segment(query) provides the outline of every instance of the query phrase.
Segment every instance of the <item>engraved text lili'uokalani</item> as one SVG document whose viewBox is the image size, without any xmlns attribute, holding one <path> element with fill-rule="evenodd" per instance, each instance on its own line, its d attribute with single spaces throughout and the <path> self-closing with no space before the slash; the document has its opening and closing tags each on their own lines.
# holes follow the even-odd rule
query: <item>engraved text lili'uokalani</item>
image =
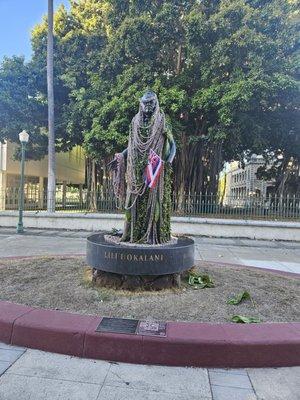
<svg viewBox="0 0 300 400">
<path fill-rule="evenodd" d="M 138 255 L 129 253 L 129 254 L 120 253 L 116 252 L 105 251 L 104 256 L 105 259 L 116 260 L 126 261 L 147 262 L 156 262 L 163 261 L 164 259 L 164 255 L 162 254 L 144 254 Z"/>
</svg>

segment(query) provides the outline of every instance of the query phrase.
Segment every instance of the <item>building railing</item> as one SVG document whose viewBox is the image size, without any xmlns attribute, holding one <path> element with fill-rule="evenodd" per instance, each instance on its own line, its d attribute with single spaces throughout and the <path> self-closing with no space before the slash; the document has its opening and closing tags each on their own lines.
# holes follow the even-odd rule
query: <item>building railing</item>
<svg viewBox="0 0 300 400">
<path fill-rule="evenodd" d="M 266 197 L 247 196 L 241 197 L 230 196 L 222 197 L 213 194 L 201 193 L 196 194 L 186 193 L 181 196 L 173 195 L 172 200 L 172 214 L 179 216 L 191 216 L 221 218 L 254 219 L 277 220 L 292 220 L 296 221 L 300 220 L 300 197 L 294 196 L 280 196 L 274 195 Z M 117 209 L 114 196 L 111 190 L 92 192 L 72 188 L 65 191 L 60 189 L 56 191 L 56 211 L 92 213 L 90 212 L 114 213 L 123 211 Z M 47 209 L 47 195 L 36 189 L 25 189 L 24 194 L 24 210 L 30 210 L 41 211 Z M 0 210 L 18 210 L 19 189 L 15 188 L 11 188 L 4 191 L 0 191 Z"/>
</svg>

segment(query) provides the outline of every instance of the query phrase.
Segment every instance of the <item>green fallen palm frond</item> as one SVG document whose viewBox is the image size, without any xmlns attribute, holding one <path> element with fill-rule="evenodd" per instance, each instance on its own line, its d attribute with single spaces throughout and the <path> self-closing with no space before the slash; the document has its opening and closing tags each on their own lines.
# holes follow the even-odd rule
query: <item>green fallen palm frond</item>
<svg viewBox="0 0 300 400">
<path fill-rule="evenodd" d="M 214 284 L 210 276 L 206 274 L 194 274 L 194 273 L 189 275 L 189 279 L 188 281 L 189 285 L 194 286 L 195 289 L 201 288 L 210 288 L 214 287 Z"/>
<path fill-rule="evenodd" d="M 237 305 L 243 301 L 244 300 L 250 300 L 251 298 L 251 296 L 249 292 L 245 291 L 238 294 L 232 298 L 230 298 L 227 302 L 227 304 L 236 305 Z"/>
<path fill-rule="evenodd" d="M 231 321 L 237 323 L 257 323 L 261 322 L 259 318 L 257 317 L 250 317 L 239 315 L 235 315 L 231 317 Z"/>
</svg>

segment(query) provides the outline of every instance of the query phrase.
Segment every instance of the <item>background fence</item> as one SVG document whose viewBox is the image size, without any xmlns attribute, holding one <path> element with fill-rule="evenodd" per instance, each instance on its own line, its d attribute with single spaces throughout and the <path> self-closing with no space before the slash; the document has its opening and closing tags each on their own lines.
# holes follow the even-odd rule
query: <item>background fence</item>
<svg viewBox="0 0 300 400">
<path fill-rule="evenodd" d="M 184 216 L 192 216 L 220 218 L 255 219 L 280 220 L 300 220 L 300 197 L 294 196 L 278 196 L 274 195 L 266 197 L 257 197 L 253 196 L 239 197 L 231 197 L 229 196 L 221 198 L 217 195 L 204 193 L 192 194 L 188 193 L 180 197 L 174 194 L 172 198 L 172 211 L 173 215 Z M 108 213 L 123 212 L 116 207 L 114 196 L 111 190 L 92 192 L 72 188 L 67 190 L 58 189 L 56 193 L 56 210 L 70 212 L 103 212 Z M 38 190 L 29 188 L 24 191 L 24 210 L 46 210 L 47 202 L 46 195 Z M 15 188 L 10 188 L 5 191 L 0 192 L 0 210 L 18 210 L 19 189 Z"/>
</svg>

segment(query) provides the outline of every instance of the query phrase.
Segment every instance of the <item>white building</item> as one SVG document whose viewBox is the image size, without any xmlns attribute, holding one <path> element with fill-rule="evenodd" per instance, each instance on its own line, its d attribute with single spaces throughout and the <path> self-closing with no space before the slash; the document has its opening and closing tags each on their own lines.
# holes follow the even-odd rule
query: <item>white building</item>
<svg viewBox="0 0 300 400">
<path fill-rule="evenodd" d="M 56 154 L 56 180 L 57 184 L 65 185 L 82 185 L 85 181 L 85 157 L 83 149 L 79 146 L 75 146 L 70 152 Z M 20 182 L 20 161 L 14 160 L 13 156 L 17 145 L 9 142 L 3 144 L 0 141 L 0 209 L 5 209 L 7 195 L 9 191 L 18 190 Z M 42 206 L 45 196 L 45 190 L 47 187 L 48 161 L 47 156 L 42 159 L 37 161 L 26 161 L 25 166 L 25 196 L 28 192 L 33 197 L 39 200 Z"/>
<path fill-rule="evenodd" d="M 232 204 L 244 206 L 248 198 L 265 198 L 274 185 L 274 181 L 267 181 L 257 178 L 256 174 L 259 167 L 264 165 L 264 160 L 262 156 L 253 154 L 248 162 L 246 162 L 244 168 L 240 168 L 240 163 L 236 161 L 230 163 L 226 169 L 225 178 L 224 176 L 225 182 L 223 186 L 224 194 L 224 204 Z"/>
</svg>

